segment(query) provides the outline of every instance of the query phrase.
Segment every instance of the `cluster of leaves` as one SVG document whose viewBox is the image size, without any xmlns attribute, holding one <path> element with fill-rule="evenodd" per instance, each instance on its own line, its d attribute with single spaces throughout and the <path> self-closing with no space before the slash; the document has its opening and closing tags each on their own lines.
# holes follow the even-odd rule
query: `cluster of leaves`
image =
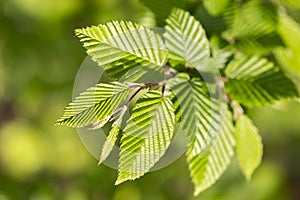
<svg viewBox="0 0 300 200">
<path fill-rule="evenodd" d="M 273 22 L 271 17 L 257 15 L 257 19 L 247 19 L 245 24 L 233 16 L 239 15 L 248 16 L 257 5 L 248 7 L 238 14 L 232 9 L 225 9 L 231 2 L 222 0 L 222 4 L 211 1 L 204 1 L 207 8 L 212 8 L 215 15 L 222 13 L 227 16 L 228 20 L 233 20 L 231 29 L 227 20 L 224 35 L 227 39 L 226 47 L 218 38 L 212 36 L 209 42 L 204 30 L 199 21 L 189 13 L 179 8 L 174 8 L 168 16 L 163 34 L 159 32 L 128 21 L 115 21 L 102 25 L 76 30 L 76 34 L 80 39 L 89 54 L 113 81 L 105 83 L 100 83 L 88 89 L 77 97 L 66 107 L 62 116 L 57 120 L 56 124 L 74 127 L 81 127 L 88 126 L 93 129 L 100 128 L 108 124 L 111 129 L 103 146 L 99 160 L 100 164 L 107 158 L 115 145 L 120 146 L 118 174 L 116 184 L 141 177 L 151 169 L 166 152 L 175 135 L 181 130 L 187 138 L 186 158 L 192 181 L 195 186 L 195 195 L 208 188 L 216 182 L 228 167 L 236 151 L 241 168 L 247 179 L 251 177 L 252 173 L 261 162 L 263 145 L 257 129 L 245 112 L 247 107 L 257 107 L 269 105 L 279 100 L 298 97 L 298 93 L 294 84 L 279 68 L 262 56 L 266 49 L 274 47 L 262 44 L 265 40 L 265 36 L 272 37 L 277 37 L 277 32 L 268 24 Z M 220 17 L 210 17 L 215 23 L 219 23 Z M 252 52 L 248 51 L 250 45 Z"/>
<path fill-rule="evenodd" d="M 296 0 L 261 1 L 260 0 L 246 1 L 234 1 L 222 0 L 218 1 L 214 0 L 204 0 L 203 4 L 198 7 L 194 12 L 196 16 L 200 19 L 204 27 L 207 31 L 209 35 L 217 35 L 221 38 L 229 43 L 237 50 L 249 54 L 256 54 L 270 57 L 274 61 L 280 65 L 290 76 L 299 80 L 300 74 L 299 67 L 300 63 L 298 55 L 300 54 L 299 43 L 300 25 L 292 16 L 295 10 L 300 10 L 300 2 Z"/>
</svg>

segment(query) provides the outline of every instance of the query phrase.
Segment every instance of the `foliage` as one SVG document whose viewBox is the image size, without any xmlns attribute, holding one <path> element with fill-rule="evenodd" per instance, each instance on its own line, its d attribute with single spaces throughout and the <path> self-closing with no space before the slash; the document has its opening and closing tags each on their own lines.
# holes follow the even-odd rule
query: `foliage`
<svg viewBox="0 0 300 200">
<path fill-rule="evenodd" d="M 247 115 L 247 108 L 269 105 L 283 99 L 293 99 L 298 97 L 298 91 L 292 80 L 273 62 L 274 58 L 285 64 L 288 69 L 294 60 L 287 61 L 286 50 L 290 45 L 292 51 L 297 52 L 297 48 L 293 46 L 281 29 L 277 30 L 277 23 L 292 23 L 290 18 L 277 13 L 276 5 L 270 2 L 263 5 L 256 1 L 243 3 L 224 1 L 216 7 L 216 1 L 204 1 L 202 9 L 207 9 L 206 13 L 200 13 L 200 19 L 206 29 L 210 21 L 220 25 L 220 29 L 209 28 L 207 34 L 211 40 L 209 41 L 204 29 L 199 21 L 188 12 L 174 7 L 166 20 L 165 32 L 161 34 L 149 28 L 127 21 L 114 21 L 101 25 L 75 30 L 76 34 L 91 57 L 113 81 L 106 83 L 100 83 L 82 93 L 67 106 L 62 116 L 57 120 L 56 125 L 65 125 L 73 127 L 80 127 L 89 125 L 91 129 L 101 128 L 106 124 L 112 128 L 103 147 L 100 157 L 100 163 L 108 157 L 114 145 L 120 146 L 120 151 L 117 184 L 141 177 L 153 167 L 165 153 L 176 134 L 177 126 L 182 129 L 187 139 L 186 159 L 192 180 L 195 186 L 194 194 L 197 195 L 215 183 L 225 171 L 230 163 L 235 151 L 236 151 L 243 174 L 249 179 L 262 160 L 262 143 L 257 129 Z M 291 32 L 298 32 L 297 28 L 290 28 Z M 213 84 L 215 90 L 210 89 Z"/>
</svg>

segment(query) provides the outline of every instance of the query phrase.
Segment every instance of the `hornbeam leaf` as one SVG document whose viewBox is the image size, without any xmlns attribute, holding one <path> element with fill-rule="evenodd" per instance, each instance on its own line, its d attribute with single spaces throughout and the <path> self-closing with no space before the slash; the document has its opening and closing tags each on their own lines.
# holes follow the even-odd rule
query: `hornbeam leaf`
<svg viewBox="0 0 300 200">
<path fill-rule="evenodd" d="M 300 2 L 297 0 L 280 0 L 281 3 L 286 5 L 290 7 L 291 8 L 296 9 L 294 8 L 300 9 Z"/>
<path fill-rule="evenodd" d="M 292 75 L 295 76 L 300 77 L 300 55 L 299 57 L 300 51 L 300 36 L 299 38 L 300 32 L 300 24 L 296 22 L 293 18 L 288 15 L 284 13 L 280 13 L 279 16 L 278 32 L 282 38 L 286 46 L 285 47 L 277 48 L 274 52 L 275 57 L 278 62 L 280 65 L 282 67 Z"/>
<path fill-rule="evenodd" d="M 123 121 L 123 117 L 128 107 L 125 105 L 124 105 L 121 110 L 119 115 L 115 122 L 114 122 L 107 138 L 102 148 L 102 149 L 98 165 L 99 165 L 108 157 L 112 150 L 117 140 L 118 136 L 121 131 L 121 126 Z"/>
<path fill-rule="evenodd" d="M 220 40 L 221 39 L 216 36 L 212 36 L 210 39 L 210 43 L 212 55 L 212 58 L 216 66 L 220 69 L 224 68 L 229 59 L 233 54 L 233 50 L 228 46 L 225 47 L 224 42 Z"/>
<path fill-rule="evenodd" d="M 267 2 L 263 4 L 258 1 L 248 1 L 240 7 L 235 18 L 234 22 L 232 26 L 232 30 L 230 30 L 235 38 L 255 38 L 272 33 L 272 32 L 276 31 L 277 25 L 277 12 L 276 8 L 273 3 Z"/>
<path fill-rule="evenodd" d="M 238 2 L 236 1 L 230 1 L 230 3 L 222 14 L 217 16 L 212 16 L 207 10 L 204 6 L 199 6 L 196 10 L 194 14 L 197 20 L 198 18 L 207 33 L 207 35 L 211 35 L 211 36 L 215 34 L 221 35 L 222 32 L 224 32 L 231 28 L 238 10 L 240 6 Z"/>
<path fill-rule="evenodd" d="M 124 130 L 121 140 L 121 150 L 119 162 L 119 172 L 116 185 L 128 180 L 133 180 L 140 177 L 150 170 L 154 165 L 165 153 L 172 139 L 174 130 L 175 118 L 171 100 L 167 97 L 162 95 L 160 91 L 155 91 L 151 90 L 140 98 L 137 102 L 135 106 Z"/>
<path fill-rule="evenodd" d="M 232 122 L 232 115 L 230 111 L 227 111 L 225 120 L 222 125 L 222 129 L 219 138 L 214 147 L 206 156 L 202 156 L 201 154 L 193 156 L 194 157 L 187 156 L 187 161 L 189 168 L 190 174 L 193 182 L 195 186 L 194 195 L 196 196 L 201 192 L 207 189 L 215 183 L 222 175 L 229 165 L 234 154 L 235 139 L 234 132 L 234 128 Z M 192 151 L 193 146 L 190 146 Z M 190 153 L 187 151 L 187 155 Z"/>
<path fill-rule="evenodd" d="M 263 106 L 271 104 L 278 100 L 297 97 L 298 93 L 296 88 L 292 81 L 285 76 L 273 63 L 263 58 L 255 56 L 249 56 L 234 60 L 226 67 L 225 73 L 230 80 L 225 84 L 226 93 L 227 92 L 231 98 L 246 106 L 253 107 L 258 106 Z"/>
<path fill-rule="evenodd" d="M 154 66 L 158 67 L 164 65 L 166 58 L 165 46 L 160 36 L 148 28 L 143 27 L 131 22 L 123 21 L 114 21 L 104 25 L 94 26 L 82 29 L 77 29 L 75 32 L 86 49 L 88 54 L 91 55 L 93 60 L 98 63 L 99 66 L 104 68 L 107 75 L 113 78 L 119 78 L 130 69 L 136 67 L 141 67 Z"/>
<path fill-rule="evenodd" d="M 277 9 L 272 2 L 266 2 L 262 4 L 260 1 L 249 1 L 241 6 L 237 7 L 235 18 L 232 24 L 231 28 L 229 28 L 223 36 L 238 49 L 244 52 L 251 54 L 268 54 L 276 47 L 284 45 L 280 37 L 277 32 L 278 14 Z"/>
<path fill-rule="evenodd" d="M 95 123 L 95 125 L 100 127 L 107 123 L 114 111 L 115 111 L 125 102 L 132 91 L 129 86 L 118 82 L 113 82 L 109 83 L 100 83 L 95 86 L 90 88 L 86 91 L 82 93 L 71 102 L 65 109 L 62 116 L 58 119 L 55 125 L 65 125 L 73 127 L 81 127 L 86 126 L 92 123 Z"/>
<path fill-rule="evenodd" d="M 169 55 L 170 59 L 180 62 L 182 62 L 186 64 L 197 68 L 201 68 L 201 66 L 206 64 L 206 60 L 210 58 L 210 51 L 209 42 L 206 37 L 205 32 L 200 23 L 192 16 L 187 12 L 178 8 L 174 8 L 169 16 L 166 21 L 167 22 L 166 31 L 164 35 L 166 42 L 167 48 L 169 51 Z"/>
<path fill-rule="evenodd" d="M 223 13 L 226 9 L 230 3 L 230 0 L 204 0 L 203 2 L 204 6 L 209 12 L 211 15 L 216 16 L 217 16 Z"/>
<path fill-rule="evenodd" d="M 188 146 L 193 145 L 193 149 L 190 153 L 190 157 L 198 154 L 203 153 L 211 148 L 215 141 L 218 135 L 219 130 L 218 130 L 220 122 L 221 114 L 219 111 L 220 105 L 219 103 L 211 98 L 207 92 L 207 89 L 204 83 L 197 79 L 190 79 L 189 74 L 181 73 L 172 79 L 168 82 L 168 86 L 175 96 L 179 103 L 174 104 L 174 108 L 176 115 L 180 112 L 179 122 L 182 126 L 184 132 L 187 137 L 189 142 Z"/>
<path fill-rule="evenodd" d="M 151 10 L 155 16 L 156 22 L 159 27 L 163 26 L 165 23 L 165 19 L 168 15 L 174 6 L 175 7 L 186 8 L 186 2 L 182 0 L 162 0 L 164 1 L 156 0 L 139 0 L 142 4 Z"/>
<path fill-rule="evenodd" d="M 254 126 L 252 122 L 246 115 L 243 115 L 238 118 L 236 125 L 236 142 L 237 154 L 240 166 L 247 180 L 250 180 L 251 176 L 254 171 L 259 165 L 261 163 L 263 151 L 263 146 L 261 140 L 261 138 L 256 127 Z"/>
</svg>

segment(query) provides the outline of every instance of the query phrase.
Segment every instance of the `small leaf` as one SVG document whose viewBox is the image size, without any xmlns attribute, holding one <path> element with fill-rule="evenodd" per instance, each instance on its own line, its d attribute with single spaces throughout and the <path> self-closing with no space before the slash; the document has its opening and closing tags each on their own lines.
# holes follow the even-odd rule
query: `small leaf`
<svg viewBox="0 0 300 200">
<path fill-rule="evenodd" d="M 234 133 L 234 129 L 232 121 L 232 115 L 230 111 L 227 111 L 226 116 L 222 128 L 219 139 L 216 143 L 214 147 L 206 156 L 202 156 L 202 154 L 197 155 L 193 156 L 189 156 L 189 152 L 187 152 L 187 158 L 188 156 L 187 162 L 189 166 L 190 175 L 195 186 L 194 194 L 195 196 L 212 186 L 221 176 L 225 171 L 229 165 L 234 154 L 235 138 Z M 193 148 L 193 146 L 190 146 L 191 151 Z"/>
<path fill-rule="evenodd" d="M 107 138 L 103 146 L 100 157 L 98 165 L 99 165 L 108 157 L 111 152 L 119 134 L 121 131 L 121 124 L 122 126 L 123 117 L 127 109 L 127 107 L 128 106 L 124 105 L 121 110 L 119 115 L 115 122 L 114 122 Z"/>
<path fill-rule="evenodd" d="M 217 36 L 213 36 L 212 38 L 211 36 L 210 43 L 212 51 L 212 57 L 213 61 L 217 68 L 221 69 L 224 68 L 229 59 L 233 54 L 233 50 L 228 46 L 226 47 L 222 47 L 222 43 L 218 37 Z"/>
<path fill-rule="evenodd" d="M 166 61 L 166 53 L 165 46 L 160 36 L 150 29 L 131 22 L 123 21 L 113 21 L 104 25 L 94 26 L 82 29 L 77 29 L 75 32 L 87 50 L 87 52 L 100 67 L 103 67 L 107 75 L 113 78 L 120 78 L 130 69 L 136 67 L 149 66 L 153 67 L 154 66 L 158 67 L 163 66 Z"/>
<path fill-rule="evenodd" d="M 188 146 L 193 145 L 193 151 L 190 152 L 190 156 L 193 156 L 197 154 L 202 153 L 211 148 L 217 138 L 219 134 L 221 113 L 219 111 L 220 106 L 218 102 L 213 100 L 209 95 L 205 84 L 196 78 L 190 79 L 189 75 L 185 73 L 180 73 L 174 78 L 169 81 L 167 85 L 173 93 L 178 101 L 174 106 L 175 113 L 177 116 L 179 112 L 180 114 L 178 123 L 182 126 L 184 132 L 187 137 L 189 142 Z"/>
<path fill-rule="evenodd" d="M 284 13 L 280 13 L 279 16 L 278 32 L 282 38 L 285 44 L 285 47 L 277 48 L 274 52 L 275 57 L 278 62 L 282 68 L 287 71 L 293 76 L 295 76 L 296 75 L 299 79 L 300 75 L 300 55 L 299 57 L 300 51 L 300 36 L 299 38 L 300 32 L 300 24 L 296 22 L 293 18 L 288 15 Z"/>
<path fill-rule="evenodd" d="M 252 122 L 246 115 L 243 115 L 238 118 L 238 120 L 236 124 L 236 130 L 237 154 L 240 166 L 247 180 L 251 180 L 250 179 L 254 171 L 260 164 L 262 159 L 263 151 L 263 146 L 261 140 L 261 138 L 256 127 L 254 126 Z"/>
<path fill-rule="evenodd" d="M 160 27 L 165 24 L 165 19 L 168 15 L 172 9 L 174 7 L 178 7 L 182 8 L 186 7 L 186 2 L 182 0 L 162 0 L 164 1 L 158 0 L 139 0 L 140 2 L 148 8 L 154 13 L 157 25 Z"/>
<path fill-rule="evenodd" d="M 231 98 L 246 106 L 251 107 L 258 107 L 272 104 L 279 100 L 284 99 L 294 98 L 299 95 L 297 90 L 293 82 L 288 78 L 284 74 L 279 68 L 275 67 L 273 63 L 268 61 L 267 59 L 261 58 L 257 56 L 245 56 L 247 57 L 238 58 L 234 60 L 229 64 L 225 70 L 225 73 L 229 79 L 225 84 L 226 93 L 228 93 Z"/>
<path fill-rule="evenodd" d="M 266 2 L 262 3 L 259 1 L 248 1 L 243 4 L 237 8 L 237 10 L 234 21 L 231 27 L 223 36 L 229 41 L 238 49 L 244 52 L 251 54 L 259 54 L 263 55 L 268 54 L 276 47 L 284 45 L 280 37 L 277 32 L 277 25 L 278 21 L 277 18 L 278 12 L 276 6 L 271 2 Z"/>
<path fill-rule="evenodd" d="M 298 0 L 280 0 L 281 3 L 288 6 L 293 9 L 298 8 L 296 9 L 300 9 L 300 1 Z"/>
<path fill-rule="evenodd" d="M 121 140 L 121 150 L 119 162 L 119 172 L 117 180 L 115 184 L 119 184 L 127 180 L 133 180 L 140 177 L 150 170 L 154 165 L 165 153 L 172 139 L 174 130 L 175 118 L 171 100 L 166 96 L 162 96 L 160 91 L 151 90 L 140 98 L 137 102 L 135 106 L 124 130 Z"/>
<path fill-rule="evenodd" d="M 221 14 L 225 11 L 227 7 L 230 3 L 230 0 L 204 0 L 203 2 L 204 6 L 209 12 L 211 15 L 216 16 L 220 15 Z"/>
<path fill-rule="evenodd" d="M 113 82 L 109 83 L 100 83 L 95 86 L 90 88 L 86 91 L 82 93 L 71 102 L 65 109 L 62 116 L 58 119 L 55 125 L 64 125 L 74 127 L 82 127 L 94 123 L 93 128 L 98 128 L 102 126 L 108 122 L 110 118 L 114 111 L 120 107 L 126 101 L 128 97 L 133 91 L 130 87 L 124 84 L 117 82 Z"/>
<path fill-rule="evenodd" d="M 207 35 L 212 35 L 216 34 L 221 35 L 223 36 L 223 32 L 224 32 L 231 28 L 237 14 L 239 7 L 240 7 L 238 2 L 236 1 L 230 1 L 230 3 L 222 14 L 217 16 L 212 16 L 207 10 L 204 6 L 199 6 L 196 10 L 194 14 L 197 19 L 199 19 L 199 20 L 206 31 Z"/>
<path fill-rule="evenodd" d="M 209 42 L 206 37 L 205 32 L 200 23 L 192 16 L 187 12 L 180 9 L 174 8 L 166 21 L 167 22 L 166 31 L 164 35 L 166 42 L 167 48 L 169 51 L 169 58 L 176 61 L 181 62 L 189 66 L 201 69 L 206 62 L 210 57 L 210 51 Z"/>
</svg>

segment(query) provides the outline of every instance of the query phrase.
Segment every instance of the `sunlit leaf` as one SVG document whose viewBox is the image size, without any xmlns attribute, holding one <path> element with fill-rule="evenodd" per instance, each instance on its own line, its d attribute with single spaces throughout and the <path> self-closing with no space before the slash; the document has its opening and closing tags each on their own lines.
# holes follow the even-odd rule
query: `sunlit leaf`
<svg viewBox="0 0 300 200">
<path fill-rule="evenodd" d="M 252 122 L 246 115 L 243 115 L 238 118 L 236 125 L 236 142 L 237 154 L 240 166 L 247 180 L 251 180 L 250 179 L 254 171 L 259 165 L 262 159 L 263 150 L 263 146 L 261 140 L 261 138 L 256 127 L 254 126 Z"/>
<path fill-rule="evenodd" d="M 281 3 L 288 6 L 292 8 L 295 8 L 300 9 L 300 1 L 298 0 L 280 0 Z"/>
<path fill-rule="evenodd" d="M 167 97 L 162 95 L 161 91 L 149 91 L 138 100 L 133 110 L 125 128 L 121 140 L 121 150 L 119 162 L 118 177 L 116 184 L 119 184 L 127 180 L 133 180 L 140 177 L 150 170 L 154 165 L 165 153 L 172 139 L 174 130 L 175 118 L 171 100 Z"/>
<path fill-rule="evenodd" d="M 104 25 L 94 26 L 82 29 L 76 29 L 76 34 L 80 39 L 86 49 L 88 54 L 91 55 L 93 60 L 98 63 L 98 65 L 104 68 L 108 76 L 115 78 L 119 78 L 130 69 L 134 67 L 151 66 L 162 66 L 166 60 L 166 56 L 165 47 L 163 42 L 159 35 L 154 32 L 151 29 L 135 24 L 136 23 L 121 21 L 122 22 L 114 21 Z"/>
<path fill-rule="evenodd" d="M 266 2 L 262 3 L 258 1 L 248 1 L 237 9 L 234 21 L 230 29 L 223 36 L 231 43 L 237 48 L 248 53 L 261 54 L 266 54 L 276 47 L 284 45 L 280 37 L 277 32 L 278 16 L 276 7 L 270 2 Z"/>
<path fill-rule="evenodd" d="M 117 140 L 118 136 L 121 131 L 122 121 L 123 123 L 123 117 L 127 109 L 127 107 L 128 106 L 124 105 L 121 110 L 119 115 L 116 120 L 113 124 L 104 144 L 102 148 L 102 149 L 99 161 L 99 165 L 108 157 L 112 150 Z"/>
<path fill-rule="evenodd" d="M 229 46 L 223 47 L 221 44 L 225 42 L 221 42 L 219 38 L 217 36 L 213 36 L 212 38 L 211 36 L 210 42 L 212 53 L 212 57 L 213 61 L 217 68 L 221 69 L 225 67 L 225 66 L 229 60 L 229 58 L 233 55 L 233 51 Z"/>
<path fill-rule="evenodd" d="M 293 98 L 298 96 L 297 90 L 295 86 L 291 80 L 287 78 L 279 68 L 275 67 L 273 63 L 263 58 L 255 56 L 248 56 L 233 60 L 226 68 L 225 72 L 229 80 L 225 86 L 226 91 L 232 99 L 236 100 L 243 105 L 252 107 L 259 106 L 263 106 L 271 104 L 278 100 L 283 99 Z"/>
<path fill-rule="evenodd" d="M 139 0 L 139 1 L 153 12 L 155 16 L 157 24 L 158 25 L 160 26 L 164 24 L 166 18 L 174 6 L 175 7 L 184 8 L 186 7 L 186 3 L 185 0 L 162 0 L 164 1 L 158 0 Z"/>
<path fill-rule="evenodd" d="M 200 23 L 192 16 L 187 12 L 178 8 L 174 8 L 169 16 L 166 21 L 167 22 L 166 31 L 164 35 L 166 42 L 167 48 L 170 54 L 169 58 L 176 61 L 181 62 L 191 67 L 199 68 L 206 63 L 210 56 L 209 42 L 206 37 L 205 32 Z"/>
<path fill-rule="evenodd" d="M 183 73 L 178 75 L 173 79 L 170 80 L 168 85 L 178 101 L 178 103 L 174 105 L 174 109 L 177 116 L 179 112 L 179 122 L 182 127 L 184 132 L 188 139 L 188 147 L 192 146 L 192 151 L 190 151 L 188 156 L 193 156 L 201 153 L 204 154 L 211 146 L 215 141 L 218 135 L 220 121 L 221 115 L 219 108 L 220 105 L 214 100 L 210 97 L 207 89 L 204 83 L 197 79 L 190 79 L 188 74 Z"/>
<path fill-rule="evenodd" d="M 300 56 L 299 58 L 300 50 L 300 24 L 299 24 L 289 16 L 287 14 L 281 13 L 280 12 L 279 19 L 278 32 L 282 38 L 286 46 L 286 47 L 277 48 L 274 52 L 276 59 L 282 67 L 293 75 L 298 75 L 296 76 L 300 77 Z"/>
<path fill-rule="evenodd" d="M 234 22 L 239 7 L 238 2 L 234 1 L 231 1 L 226 10 L 217 16 L 214 16 L 208 12 L 204 6 L 199 6 L 195 13 L 195 17 L 200 21 L 202 25 L 205 29 L 207 34 L 209 35 L 220 34 L 225 31 L 231 28 Z"/>
<path fill-rule="evenodd" d="M 219 15 L 225 11 L 230 2 L 230 0 L 204 0 L 203 3 L 205 7 L 209 12 L 210 14 L 214 16 L 218 16 Z"/>
<path fill-rule="evenodd" d="M 234 132 L 234 128 L 232 122 L 232 115 L 230 111 L 227 111 L 226 116 L 222 125 L 222 128 L 219 139 L 215 144 L 214 148 L 206 156 L 202 156 L 201 154 L 193 156 L 192 157 L 188 156 L 187 162 L 188 162 L 190 174 L 193 182 L 195 186 L 194 195 L 196 195 L 212 186 L 220 177 L 228 167 L 234 154 L 235 138 Z"/>
<path fill-rule="evenodd" d="M 73 127 L 82 127 L 94 123 L 94 126 L 101 127 L 110 120 L 110 115 L 124 103 L 132 91 L 129 86 L 116 82 L 112 82 L 110 83 L 100 83 L 95 86 L 90 88 L 86 91 L 82 93 L 71 102 L 65 109 L 62 116 L 57 120 L 56 125 L 65 125 Z"/>
</svg>

